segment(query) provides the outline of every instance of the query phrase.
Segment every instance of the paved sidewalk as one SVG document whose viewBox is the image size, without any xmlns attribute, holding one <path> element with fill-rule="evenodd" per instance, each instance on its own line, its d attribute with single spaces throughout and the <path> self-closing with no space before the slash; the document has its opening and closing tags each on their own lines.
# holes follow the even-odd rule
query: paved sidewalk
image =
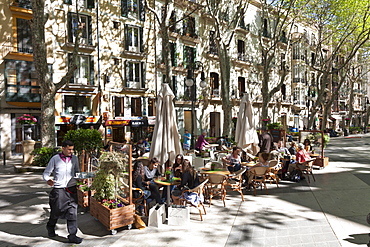
<svg viewBox="0 0 370 247">
<path fill-rule="evenodd" d="M 79 219 L 79 234 L 85 241 L 78 246 L 321 246 L 365 246 L 369 240 L 370 229 L 366 222 L 366 216 L 370 211 L 370 135 L 356 135 L 362 138 L 332 138 L 326 150 L 326 154 L 330 159 L 330 165 L 324 169 L 314 171 L 316 181 L 295 183 L 282 180 L 278 188 L 274 184 L 268 185 L 269 195 L 259 190 L 256 197 L 251 191 L 244 191 L 246 202 L 241 202 L 240 195 L 228 192 L 225 209 L 219 199 L 213 199 L 214 205 L 206 208 L 207 212 L 202 223 L 194 208 L 191 212 L 191 221 L 188 227 L 172 227 L 165 225 L 161 228 L 148 227 L 142 230 L 132 229 L 119 229 L 117 234 L 113 235 L 89 214 L 80 210 Z M 21 160 L 8 160 L 6 166 L 0 165 L 0 246 L 72 246 L 66 239 L 67 234 L 65 221 L 61 220 L 57 228 L 58 237 L 53 239 L 47 237 L 45 226 L 49 214 L 48 197 L 49 187 L 42 181 L 40 173 L 29 172 L 20 174 L 14 173 L 13 164 L 17 164 Z"/>
</svg>

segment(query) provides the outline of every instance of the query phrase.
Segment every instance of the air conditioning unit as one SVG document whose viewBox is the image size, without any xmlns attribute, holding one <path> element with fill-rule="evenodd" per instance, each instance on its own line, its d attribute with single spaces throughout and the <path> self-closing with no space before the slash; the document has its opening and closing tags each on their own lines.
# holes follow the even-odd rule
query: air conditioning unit
<svg viewBox="0 0 370 247">
<path fill-rule="evenodd" d="M 77 78 L 77 83 L 80 84 L 84 85 L 88 85 L 88 83 L 87 78 Z"/>
<path fill-rule="evenodd" d="M 129 46 L 129 51 L 132 52 L 139 52 L 139 51 L 138 47 L 134 46 Z"/>
</svg>

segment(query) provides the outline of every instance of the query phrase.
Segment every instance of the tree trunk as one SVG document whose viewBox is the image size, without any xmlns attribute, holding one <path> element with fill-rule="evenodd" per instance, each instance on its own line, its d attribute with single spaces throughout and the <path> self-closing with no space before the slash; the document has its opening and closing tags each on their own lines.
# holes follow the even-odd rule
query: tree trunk
<svg viewBox="0 0 370 247">
<path fill-rule="evenodd" d="M 228 52 L 227 48 L 225 44 L 220 45 L 219 53 L 221 84 L 221 89 L 222 107 L 224 115 L 224 119 L 222 135 L 224 136 L 228 135 L 230 136 L 231 135 L 232 125 L 232 106 L 230 100 L 230 83 L 231 59 L 228 53 Z"/>
</svg>

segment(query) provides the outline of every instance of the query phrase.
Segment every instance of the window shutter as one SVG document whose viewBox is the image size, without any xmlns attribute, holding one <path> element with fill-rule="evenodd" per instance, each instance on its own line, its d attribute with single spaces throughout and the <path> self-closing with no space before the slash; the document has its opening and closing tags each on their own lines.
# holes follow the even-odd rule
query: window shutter
<svg viewBox="0 0 370 247">
<path fill-rule="evenodd" d="M 140 65 L 141 69 L 141 88 L 145 88 L 146 84 L 146 66 L 145 62 L 141 62 L 141 67 Z"/>
<path fill-rule="evenodd" d="M 125 70 L 125 77 L 124 79 L 125 83 L 125 87 L 129 87 L 129 81 L 128 83 L 129 79 L 129 63 L 126 59 L 124 68 Z"/>
<path fill-rule="evenodd" d="M 128 40 L 129 36 L 129 29 L 127 24 L 125 24 L 125 50 L 127 50 L 128 52 L 129 48 L 129 44 Z"/>
<path fill-rule="evenodd" d="M 73 42 L 72 31 L 72 14 L 73 13 L 69 12 L 67 14 L 67 26 L 68 38 L 68 42 L 72 43 Z"/>
<path fill-rule="evenodd" d="M 175 96 L 176 100 L 177 98 L 177 87 L 178 89 L 177 84 L 177 78 L 176 76 L 172 76 L 172 84 L 173 92 Z"/>
<path fill-rule="evenodd" d="M 139 0 L 139 17 L 140 21 L 145 21 L 145 4 L 144 0 Z"/>
<path fill-rule="evenodd" d="M 87 8 L 90 9 L 95 8 L 95 2 L 94 1 L 96 0 L 87 0 Z"/>
<path fill-rule="evenodd" d="M 93 45 L 92 38 L 92 20 L 91 16 L 88 16 L 88 43 L 89 45 Z"/>
<path fill-rule="evenodd" d="M 139 32 L 140 38 L 139 36 L 140 40 L 140 45 L 139 43 L 140 48 L 140 52 L 143 53 L 144 51 L 143 36 L 143 27 L 141 27 L 139 28 Z"/>
<path fill-rule="evenodd" d="M 92 56 L 90 56 L 90 85 L 94 85 L 95 74 L 94 71 L 94 57 Z"/>
<path fill-rule="evenodd" d="M 128 4 L 127 0 L 121 0 L 121 15 L 124 17 L 128 17 Z"/>
<path fill-rule="evenodd" d="M 72 53 L 68 53 L 68 57 L 67 62 L 68 63 L 67 70 L 69 68 L 71 63 L 72 63 L 72 59 L 73 55 Z M 74 77 L 76 76 L 72 76 L 70 79 L 70 83 L 74 83 Z"/>
</svg>

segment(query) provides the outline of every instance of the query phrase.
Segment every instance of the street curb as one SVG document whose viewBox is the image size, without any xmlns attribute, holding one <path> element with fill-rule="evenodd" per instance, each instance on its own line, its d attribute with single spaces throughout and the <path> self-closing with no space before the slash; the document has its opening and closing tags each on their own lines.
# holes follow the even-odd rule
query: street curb
<svg viewBox="0 0 370 247">
<path fill-rule="evenodd" d="M 43 173 L 45 169 L 45 167 L 28 166 L 14 165 L 13 164 L 14 170 L 16 173 L 33 172 L 38 172 Z"/>
</svg>

